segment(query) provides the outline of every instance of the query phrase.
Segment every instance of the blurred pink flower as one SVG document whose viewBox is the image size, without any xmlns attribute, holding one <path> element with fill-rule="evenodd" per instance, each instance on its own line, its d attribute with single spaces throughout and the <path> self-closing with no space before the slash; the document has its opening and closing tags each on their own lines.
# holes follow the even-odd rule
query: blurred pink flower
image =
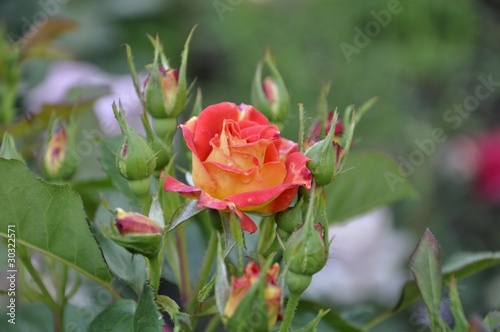
<svg viewBox="0 0 500 332">
<path fill-rule="evenodd" d="M 472 181 L 474 192 L 481 200 L 491 204 L 500 204 L 500 127 L 490 131 L 484 132 L 474 137 L 461 137 L 452 142 L 446 154 L 446 166 L 456 175 L 466 179 Z"/>
</svg>

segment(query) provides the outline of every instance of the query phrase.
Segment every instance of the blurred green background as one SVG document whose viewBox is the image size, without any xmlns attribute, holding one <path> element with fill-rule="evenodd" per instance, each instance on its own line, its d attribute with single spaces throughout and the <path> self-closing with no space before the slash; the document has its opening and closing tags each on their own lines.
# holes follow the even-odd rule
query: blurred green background
<svg viewBox="0 0 500 332">
<path fill-rule="evenodd" d="M 21 35 L 28 23 L 36 23 L 42 13 L 74 20 L 79 24 L 77 29 L 62 36 L 58 42 L 72 52 L 76 59 L 93 63 L 110 73 L 128 73 L 123 43 L 128 43 L 133 49 L 136 66 L 141 69 L 152 60 L 152 48 L 145 34 L 159 35 L 174 67 L 179 66 L 179 56 L 188 33 L 194 25 L 198 25 L 191 44 L 188 74 L 202 90 L 204 105 L 225 101 L 250 103 L 250 88 L 257 61 L 261 58 L 267 45 L 275 55 L 278 66 L 291 94 L 293 110 L 283 134 L 287 138 L 295 138 L 298 126 L 296 103 L 303 102 L 309 117 L 313 116 L 322 83 L 331 82 L 330 105 L 341 110 L 351 104 L 359 105 L 377 95 L 379 102 L 365 115 L 356 131 L 354 150 L 371 149 L 406 159 L 416 149 L 415 140 L 424 141 L 436 127 L 442 129 L 448 138 L 408 177 L 420 193 L 419 199 L 396 204 L 394 208 L 396 225 L 420 234 L 429 226 L 440 241 L 445 259 L 458 250 L 500 250 L 500 211 L 498 206 L 484 204 L 472 195 L 470 185 L 456 179 L 443 165 L 442 152 L 455 136 L 474 133 L 498 126 L 499 122 L 500 89 L 496 88 L 456 129 L 444 117 L 445 112 L 475 92 L 479 76 L 500 82 L 500 2 L 493 0 L 392 1 L 290 0 L 148 0 L 144 1 L 124 0 L 3 0 L 0 4 L 1 18 L 11 36 Z M 487 309 L 500 309 L 500 295 L 498 267 L 462 281 L 461 293 L 466 312 L 485 314 Z M 41 81 L 49 62 L 35 61 L 25 67 L 22 89 L 27 90 Z M 390 8 L 397 8 L 377 30 L 367 31 L 377 14 Z M 390 323 L 403 329 L 416 329 L 408 312 Z M 360 30 L 371 35 L 360 44 L 355 42 Z M 346 55 L 346 44 L 356 48 L 355 52 Z"/>
</svg>

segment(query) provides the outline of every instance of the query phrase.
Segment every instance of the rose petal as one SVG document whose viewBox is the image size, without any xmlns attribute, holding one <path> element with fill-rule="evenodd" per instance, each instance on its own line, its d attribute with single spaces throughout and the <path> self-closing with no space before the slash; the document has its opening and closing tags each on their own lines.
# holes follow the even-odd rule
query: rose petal
<svg viewBox="0 0 500 332">
<path fill-rule="evenodd" d="M 254 233 L 257 229 L 256 224 L 244 213 L 236 207 L 234 203 L 217 199 L 203 193 L 202 193 L 199 200 L 198 205 L 200 207 L 205 207 L 223 211 L 227 210 L 232 211 L 236 213 L 240 219 L 242 229 L 251 233 Z"/>
<path fill-rule="evenodd" d="M 237 107 L 240 111 L 240 119 L 239 117 L 240 124 L 240 128 L 245 128 L 247 124 L 248 124 L 254 127 L 255 123 L 263 125 L 269 125 L 269 120 L 259 111 L 252 106 L 244 104 L 241 104 Z"/>
<path fill-rule="evenodd" d="M 310 171 L 306 165 L 310 159 L 303 154 L 299 152 L 295 152 L 290 154 L 285 163 L 287 167 L 287 176 L 284 182 L 287 183 L 294 183 L 299 185 L 303 185 L 306 189 L 310 189 L 311 185 L 312 176 Z"/>
<path fill-rule="evenodd" d="M 199 198 L 202 191 L 203 190 L 186 185 L 169 175 L 168 175 L 165 181 L 164 185 L 164 189 L 165 191 L 169 191 L 176 192 L 180 194 L 184 197 L 192 199 L 197 199 Z"/>
<path fill-rule="evenodd" d="M 221 133 L 223 126 L 224 120 L 228 119 L 238 121 L 241 113 L 235 104 L 226 102 L 218 104 L 212 105 L 206 108 L 196 119 L 196 127 L 193 131 L 193 140 L 194 146 L 193 148 L 189 147 L 191 151 L 197 153 L 201 161 L 205 161 L 212 149 L 209 143 L 212 138 Z"/>
<path fill-rule="evenodd" d="M 198 199 L 197 207 L 205 207 L 223 211 L 234 211 L 238 216 L 240 218 L 242 229 L 251 233 L 255 232 L 257 228 L 256 224 L 244 213 L 236 207 L 234 203 L 217 199 L 202 191 L 200 189 L 188 186 L 169 175 L 165 181 L 164 190 L 169 191 L 177 192 L 184 197 L 192 199 Z"/>
<path fill-rule="evenodd" d="M 258 191 L 268 188 L 265 182 L 260 176 L 256 167 L 244 172 L 241 172 L 227 165 L 209 162 L 204 162 L 203 165 L 214 180 L 216 189 L 214 194 L 210 194 L 219 199 L 224 199 L 233 194 L 252 191 Z"/>
</svg>

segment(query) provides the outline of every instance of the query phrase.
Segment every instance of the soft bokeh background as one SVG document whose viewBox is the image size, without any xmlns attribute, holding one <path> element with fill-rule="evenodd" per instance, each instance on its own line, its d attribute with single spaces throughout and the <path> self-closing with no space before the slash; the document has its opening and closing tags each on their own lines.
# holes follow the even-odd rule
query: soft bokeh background
<svg viewBox="0 0 500 332">
<path fill-rule="evenodd" d="M 152 61 L 152 48 L 145 34 L 159 34 L 173 66 L 178 66 L 180 52 L 191 28 L 198 23 L 191 45 L 188 74 L 202 88 L 204 105 L 224 101 L 250 103 L 250 87 L 256 63 L 262 56 L 265 47 L 269 46 L 276 57 L 279 69 L 290 91 L 293 105 L 303 102 L 309 117 L 313 116 L 320 89 L 324 82 L 331 82 L 330 105 L 341 110 L 351 104 L 359 105 L 376 95 L 380 100 L 365 116 L 356 131 L 354 150 L 371 149 L 389 154 L 400 164 L 419 148 L 416 142 L 429 141 L 435 128 L 444 130 L 446 138 L 421 160 L 408 177 L 420 193 L 419 199 L 399 203 L 392 207 L 395 226 L 412 234 L 414 239 L 428 227 L 435 233 L 442 246 L 444 260 L 457 250 L 500 250 L 500 211 L 498 202 L 489 202 L 474 192 L 472 169 L 467 168 L 474 154 L 453 154 L 454 139 L 463 135 L 472 137 L 500 125 L 500 84 L 492 85 L 491 92 L 474 110 L 459 117 L 460 123 L 446 120 L 455 104 L 462 105 L 468 96 L 473 96 L 480 81 L 478 77 L 500 83 L 500 3 L 494 0 L 391 1 L 291 0 L 147 0 L 143 1 L 125 0 L 1 0 L 0 5 L 1 19 L 14 39 L 46 14 L 76 20 L 79 25 L 77 29 L 59 38 L 59 44 L 72 52 L 75 59 L 93 64 L 111 75 L 122 75 L 128 72 L 123 42 L 132 46 L 137 67 L 142 69 Z M 500 271 L 497 267 L 460 282 L 460 290 L 466 312 L 485 314 L 488 309 L 500 309 Z M 365 30 L 376 13 L 396 5 L 399 11 L 355 52 L 347 56 L 340 45 L 354 46 L 358 29 Z M 24 66 L 22 92 L 27 92 L 42 81 L 51 62 L 33 61 Z M 420 323 L 412 311 L 407 311 L 389 322 L 392 330 L 416 329 Z M 297 132 L 296 106 L 282 135 L 294 139 Z M 496 145 L 487 153 L 500 155 L 500 146 Z"/>
</svg>

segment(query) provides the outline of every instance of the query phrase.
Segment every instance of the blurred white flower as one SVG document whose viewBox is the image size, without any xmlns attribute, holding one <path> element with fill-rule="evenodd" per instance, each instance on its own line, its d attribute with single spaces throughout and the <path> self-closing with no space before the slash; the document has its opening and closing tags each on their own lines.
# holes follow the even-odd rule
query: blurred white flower
<svg viewBox="0 0 500 332">
<path fill-rule="evenodd" d="M 31 113 L 35 113 L 39 112 L 44 104 L 56 104 L 64 102 L 68 92 L 72 89 L 80 87 L 101 87 L 109 89 L 109 94 L 97 99 L 94 104 L 94 112 L 99 121 L 101 129 L 105 135 L 113 136 L 121 133 L 117 122 L 114 117 L 111 105 L 112 103 L 121 101 L 128 121 L 132 127 L 140 132 L 143 132 L 140 117 L 142 111 L 142 107 L 135 91 L 132 80 L 131 75 L 111 75 L 102 71 L 97 67 L 87 63 L 71 61 L 56 62 L 49 70 L 43 82 L 27 93 L 25 103 L 27 111 Z"/>
<path fill-rule="evenodd" d="M 325 267 L 318 273 L 314 275 L 311 284 L 302 297 L 329 305 L 338 305 L 349 306 L 369 301 L 388 306 L 394 305 L 398 299 L 402 286 L 407 279 L 408 275 L 406 267 L 413 243 L 412 238 L 404 232 L 395 230 L 392 225 L 392 215 L 389 208 L 382 207 L 342 223 L 334 225 L 329 228 L 329 235 L 333 240 L 330 247 L 329 258 Z"/>
</svg>

